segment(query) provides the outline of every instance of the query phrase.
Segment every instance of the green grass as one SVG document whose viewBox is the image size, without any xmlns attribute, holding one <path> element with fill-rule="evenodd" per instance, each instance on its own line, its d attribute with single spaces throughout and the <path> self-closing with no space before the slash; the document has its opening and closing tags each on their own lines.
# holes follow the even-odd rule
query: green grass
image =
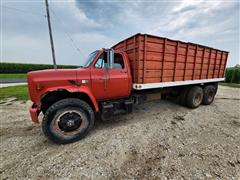
<svg viewBox="0 0 240 180">
<path fill-rule="evenodd" d="M 26 74 L 24 73 L 16 73 L 10 74 L 2 73 L 4 74 L 0 74 L 0 79 L 26 79 Z"/>
<path fill-rule="evenodd" d="M 236 88 L 240 88 L 240 84 L 234 83 L 220 83 L 220 85 L 230 87 Z"/>
<path fill-rule="evenodd" d="M 0 88 L 0 100 L 3 100 L 7 98 L 11 98 L 13 97 L 17 99 L 18 100 L 20 100 L 25 101 L 29 99 L 28 94 L 28 90 L 27 85 L 18 85 L 20 86 L 16 86 Z"/>
</svg>

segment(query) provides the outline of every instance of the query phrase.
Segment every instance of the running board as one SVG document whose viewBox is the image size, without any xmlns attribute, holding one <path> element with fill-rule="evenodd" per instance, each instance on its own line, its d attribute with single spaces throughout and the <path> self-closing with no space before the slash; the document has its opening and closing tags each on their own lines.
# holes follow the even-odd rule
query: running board
<svg viewBox="0 0 240 180">
<path fill-rule="evenodd" d="M 150 89 L 157 88 L 171 87 L 176 86 L 188 85 L 195 84 L 202 84 L 206 83 L 217 82 L 223 81 L 226 79 L 224 78 L 215 78 L 213 79 L 209 79 L 193 80 L 180 81 L 170 82 L 153 83 L 138 84 L 134 83 L 133 85 L 133 89 L 138 90 Z"/>
</svg>

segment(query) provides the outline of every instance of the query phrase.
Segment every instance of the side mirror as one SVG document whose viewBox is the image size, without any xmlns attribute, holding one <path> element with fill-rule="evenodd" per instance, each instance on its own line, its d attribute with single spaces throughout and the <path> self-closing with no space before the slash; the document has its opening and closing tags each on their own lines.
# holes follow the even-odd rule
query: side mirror
<svg viewBox="0 0 240 180">
<path fill-rule="evenodd" d="M 113 68 L 114 58 L 114 50 L 112 49 L 108 49 L 107 51 L 107 55 L 109 67 L 109 69 L 112 69 Z"/>
</svg>

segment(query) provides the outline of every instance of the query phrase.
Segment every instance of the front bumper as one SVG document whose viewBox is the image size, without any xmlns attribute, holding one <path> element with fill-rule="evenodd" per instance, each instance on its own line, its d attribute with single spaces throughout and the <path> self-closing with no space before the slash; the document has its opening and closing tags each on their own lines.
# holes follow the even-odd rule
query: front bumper
<svg viewBox="0 0 240 180">
<path fill-rule="evenodd" d="M 38 114 L 39 116 L 40 111 L 37 107 L 36 103 L 35 105 L 34 103 L 29 109 L 30 114 L 32 122 L 37 123 L 39 123 Z"/>
</svg>

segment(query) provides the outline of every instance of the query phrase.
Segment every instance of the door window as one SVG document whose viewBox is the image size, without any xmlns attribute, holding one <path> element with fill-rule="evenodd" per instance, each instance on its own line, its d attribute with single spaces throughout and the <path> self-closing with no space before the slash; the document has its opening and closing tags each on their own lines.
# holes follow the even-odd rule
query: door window
<svg viewBox="0 0 240 180">
<path fill-rule="evenodd" d="M 116 53 L 115 52 L 114 57 L 113 69 L 124 69 L 124 63 L 122 55 L 118 53 Z"/>
<path fill-rule="evenodd" d="M 108 68 L 107 56 L 108 55 L 104 52 L 98 59 L 95 64 L 94 67 L 99 69 L 103 69 Z"/>
<path fill-rule="evenodd" d="M 104 52 L 98 59 L 95 64 L 94 67 L 98 69 L 104 69 L 109 68 L 109 66 L 107 58 L 107 52 Z M 114 56 L 114 61 L 112 67 L 112 69 L 124 69 L 124 63 L 122 55 L 118 53 L 115 53 Z"/>
</svg>

